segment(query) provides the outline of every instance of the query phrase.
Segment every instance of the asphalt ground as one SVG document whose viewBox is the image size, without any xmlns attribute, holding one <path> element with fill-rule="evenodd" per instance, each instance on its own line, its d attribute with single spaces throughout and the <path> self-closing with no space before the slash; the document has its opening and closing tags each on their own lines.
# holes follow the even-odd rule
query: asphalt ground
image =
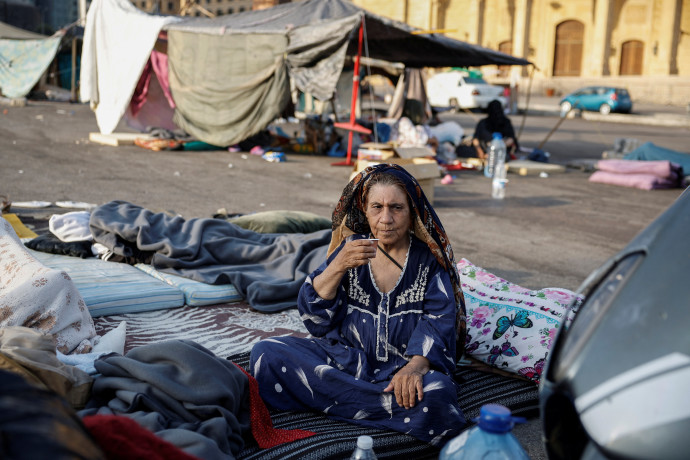
<svg viewBox="0 0 690 460">
<path fill-rule="evenodd" d="M 212 216 L 220 207 L 231 213 L 247 213 L 269 210 L 300 210 L 329 217 L 353 169 L 330 164 L 341 159 L 319 156 L 288 154 L 285 163 L 270 163 L 246 152 L 210 151 L 149 151 L 132 145 L 115 147 L 89 142 L 89 133 L 98 131 L 95 117 L 87 105 L 30 100 L 26 107 L 0 107 L 0 195 L 7 195 L 13 201 L 69 201 L 101 204 L 114 200 L 125 200 L 155 211 L 171 211 L 188 218 Z M 510 175 L 505 200 L 492 200 L 490 181 L 477 171 L 456 171 L 453 184 L 443 185 L 436 178 L 434 206 L 448 233 L 457 259 L 464 258 L 510 281 L 532 289 L 555 287 L 576 290 L 588 275 L 621 249 L 680 195 L 681 189 L 647 191 L 587 182 L 590 172 L 568 168 L 565 173 L 552 174 L 547 177 Z M 545 458 L 540 436 L 540 420 L 534 420 L 516 428 L 517 435 L 533 459 Z M 52 206 L 38 210 L 11 208 L 26 221 L 72 210 Z M 598 154 L 595 150 L 585 151 L 583 142 L 583 154 L 591 158 Z M 118 132 L 132 132 L 121 122 Z"/>
</svg>

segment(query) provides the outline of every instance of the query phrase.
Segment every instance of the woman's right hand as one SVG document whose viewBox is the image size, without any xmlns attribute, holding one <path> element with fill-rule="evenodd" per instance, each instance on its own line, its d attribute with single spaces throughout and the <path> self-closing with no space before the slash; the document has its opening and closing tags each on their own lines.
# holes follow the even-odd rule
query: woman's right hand
<svg viewBox="0 0 690 460">
<path fill-rule="evenodd" d="M 367 239 L 357 239 L 346 242 L 334 261 L 342 271 L 347 271 L 346 270 L 367 264 L 370 260 L 376 256 L 378 241 Z"/>
<path fill-rule="evenodd" d="M 338 254 L 322 273 L 315 277 L 312 283 L 317 294 L 324 299 L 331 299 L 335 298 L 338 286 L 340 285 L 342 278 L 348 269 L 353 268 L 367 264 L 376 254 L 378 242 L 367 239 L 359 239 L 346 242 Z"/>
</svg>

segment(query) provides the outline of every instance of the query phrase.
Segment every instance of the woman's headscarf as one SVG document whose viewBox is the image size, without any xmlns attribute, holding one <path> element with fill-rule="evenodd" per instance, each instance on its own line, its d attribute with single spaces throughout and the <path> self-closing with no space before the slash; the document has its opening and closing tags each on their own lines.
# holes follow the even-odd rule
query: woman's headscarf
<svg viewBox="0 0 690 460">
<path fill-rule="evenodd" d="M 427 244 L 430 250 L 443 269 L 448 272 L 453 287 L 457 308 L 457 356 L 460 357 L 463 353 L 465 342 L 466 322 L 465 303 L 458 272 L 451 245 L 446 233 L 437 215 L 425 196 L 421 187 L 415 178 L 398 164 L 376 164 L 366 168 L 350 181 L 343 191 L 342 195 L 333 212 L 332 219 L 332 237 L 328 252 L 329 257 L 344 239 L 353 234 L 368 234 L 371 230 L 365 213 L 367 196 L 371 180 L 380 173 L 388 174 L 397 178 L 404 186 L 409 199 L 414 235 Z"/>
</svg>

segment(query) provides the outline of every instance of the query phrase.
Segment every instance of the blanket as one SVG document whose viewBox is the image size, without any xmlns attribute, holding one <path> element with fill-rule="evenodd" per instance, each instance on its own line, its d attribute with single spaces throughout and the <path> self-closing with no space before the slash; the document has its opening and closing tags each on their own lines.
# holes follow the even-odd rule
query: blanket
<svg viewBox="0 0 690 460">
<path fill-rule="evenodd" d="M 331 234 L 330 229 L 308 234 L 260 234 L 219 219 L 197 218 L 186 220 L 180 216 L 171 216 L 164 213 L 156 213 L 123 201 L 113 201 L 93 209 L 90 220 L 90 228 L 95 241 L 106 246 L 114 253 L 132 262 L 150 261 L 151 265 L 158 270 L 210 284 L 227 284 L 232 283 L 253 308 L 266 312 L 273 312 L 296 306 L 298 292 L 306 277 L 324 261 Z"/>
<path fill-rule="evenodd" d="M 203 347 L 191 341 L 168 341 L 136 348 L 124 356 L 113 354 L 105 356 L 96 361 L 95 366 L 101 375 L 95 379 L 92 391 L 92 397 L 85 409 L 78 414 L 82 417 L 93 415 L 126 415 L 165 440 L 194 456 L 208 460 L 234 458 L 244 445 L 243 437 L 250 431 L 250 417 L 247 376 L 231 362 L 219 358 Z"/>
<path fill-rule="evenodd" d="M 646 142 L 623 157 L 626 160 L 655 161 L 669 161 L 677 164 L 682 167 L 684 175 L 690 175 L 690 154 L 672 150 L 658 146 L 651 142 Z"/>
<path fill-rule="evenodd" d="M 590 176 L 589 181 L 593 182 L 632 187 L 647 190 L 682 187 L 683 183 L 683 169 L 677 164 L 666 160 L 654 161 L 609 159 L 611 160 L 602 160 L 597 163 L 598 170 Z"/>
</svg>

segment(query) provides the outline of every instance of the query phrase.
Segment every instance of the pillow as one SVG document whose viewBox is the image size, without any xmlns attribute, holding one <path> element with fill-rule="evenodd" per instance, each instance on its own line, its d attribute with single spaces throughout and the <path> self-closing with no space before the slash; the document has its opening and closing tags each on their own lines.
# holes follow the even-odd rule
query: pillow
<svg viewBox="0 0 690 460">
<path fill-rule="evenodd" d="M 228 221 L 241 227 L 250 230 L 260 233 L 310 233 L 326 229 L 330 229 L 332 225 L 331 220 L 312 213 L 300 211 L 266 211 L 230 218 L 229 217 Z"/>
<path fill-rule="evenodd" d="M 556 288 L 547 288 L 539 290 L 531 290 L 509 282 L 473 264 L 463 258 L 458 264 L 461 283 L 466 302 L 467 320 L 467 333 L 465 354 L 492 366 L 530 379 L 538 383 L 557 330 L 565 322 L 569 324 L 583 301 L 584 297 L 566 289 Z"/>
</svg>

